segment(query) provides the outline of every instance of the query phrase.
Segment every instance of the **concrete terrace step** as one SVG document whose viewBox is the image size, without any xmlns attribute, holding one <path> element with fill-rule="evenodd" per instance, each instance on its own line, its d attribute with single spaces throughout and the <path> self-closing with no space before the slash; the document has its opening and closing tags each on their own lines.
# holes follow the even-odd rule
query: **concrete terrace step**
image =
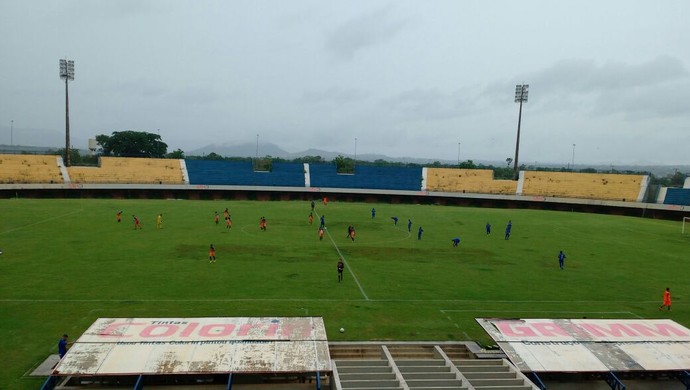
<svg viewBox="0 0 690 390">
<path fill-rule="evenodd" d="M 401 388 L 400 384 L 398 380 L 376 380 L 372 381 L 366 380 L 357 380 L 343 381 L 341 378 L 340 384 L 343 389 L 352 389 L 373 388 L 380 389 Z"/>
<path fill-rule="evenodd" d="M 507 366 L 494 366 L 496 365 L 488 366 L 468 366 L 456 365 L 459 371 L 463 373 L 463 374 L 468 373 L 493 373 L 510 372 L 510 368 Z"/>
<path fill-rule="evenodd" d="M 383 366 L 388 367 L 389 365 L 386 360 L 335 360 L 336 364 L 339 368 L 342 367 L 362 367 Z"/>
<path fill-rule="evenodd" d="M 436 386 L 434 383 L 426 385 L 422 385 L 418 387 L 413 387 L 409 386 L 410 389 L 419 390 L 452 390 L 463 389 L 467 389 L 467 387 L 465 386 Z"/>
<path fill-rule="evenodd" d="M 358 372 L 356 373 L 343 373 L 339 370 L 339 377 L 341 381 L 370 380 L 368 381 L 379 380 L 396 380 L 396 376 L 393 372 L 369 373 Z"/>
<path fill-rule="evenodd" d="M 439 379 L 439 380 L 406 380 L 405 381 L 408 387 L 416 389 L 422 387 L 429 387 L 436 388 L 441 387 L 462 388 L 462 382 L 456 379 L 450 380 Z"/>
<path fill-rule="evenodd" d="M 463 372 L 463 374 L 468 380 L 477 379 L 484 379 L 488 378 L 497 379 L 512 379 L 517 378 L 517 374 L 510 371 L 504 372 L 494 372 L 490 373 L 484 372 Z"/>
<path fill-rule="evenodd" d="M 350 366 L 342 367 L 338 365 L 338 371 L 340 374 L 361 373 L 388 373 L 392 372 L 391 367 L 387 366 Z"/>
<path fill-rule="evenodd" d="M 524 385 L 522 386 L 478 386 L 480 387 L 475 386 L 473 387 L 477 390 L 534 390 L 535 388 L 529 385 Z"/>
<path fill-rule="evenodd" d="M 445 361 L 440 359 L 418 360 L 419 359 L 411 360 L 402 359 L 398 360 L 396 358 L 395 362 L 398 367 L 407 366 L 445 366 Z"/>
<path fill-rule="evenodd" d="M 450 368 L 446 366 L 398 366 L 399 371 L 404 374 L 411 373 L 428 373 L 449 372 Z"/>
<path fill-rule="evenodd" d="M 427 345 L 423 346 L 388 346 L 388 349 L 392 357 L 396 359 L 403 358 L 435 358 L 435 351 L 433 346 Z"/>
<path fill-rule="evenodd" d="M 380 346 L 343 346 L 340 345 L 336 346 L 330 346 L 330 354 L 332 359 L 351 359 L 374 358 L 382 358 L 383 354 L 382 350 Z"/>
<path fill-rule="evenodd" d="M 470 366 L 503 366 L 503 359 L 453 359 L 453 363 L 457 366 L 463 365 Z"/>
<path fill-rule="evenodd" d="M 469 381 L 473 386 L 478 388 L 483 387 L 483 388 L 492 387 L 490 388 L 497 387 L 502 388 L 508 386 L 525 386 L 524 380 L 520 378 L 515 378 L 513 379 L 474 379 Z"/>
<path fill-rule="evenodd" d="M 459 359 L 468 359 L 473 356 L 469 349 L 464 345 L 449 345 L 447 346 L 441 346 L 442 351 L 452 360 Z"/>
<path fill-rule="evenodd" d="M 433 372 L 435 373 L 421 372 L 417 373 L 417 372 L 412 373 L 406 372 L 402 373 L 405 380 L 413 380 L 436 379 L 456 379 L 456 375 L 449 371 L 447 372 Z"/>
</svg>

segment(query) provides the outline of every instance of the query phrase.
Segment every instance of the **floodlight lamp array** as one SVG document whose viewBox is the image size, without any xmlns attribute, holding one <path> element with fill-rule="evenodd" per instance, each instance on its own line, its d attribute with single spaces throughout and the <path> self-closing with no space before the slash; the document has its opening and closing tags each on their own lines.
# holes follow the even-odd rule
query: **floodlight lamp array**
<svg viewBox="0 0 690 390">
<path fill-rule="evenodd" d="M 525 103 L 528 101 L 528 97 L 529 85 L 527 84 L 523 84 L 519 85 L 516 85 L 515 94 L 515 102 L 517 103 L 522 102 L 520 103 Z"/>
<path fill-rule="evenodd" d="M 72 60 L 61 59 L 59 63 L 60 65 L 60 79 L 74 80 L 74 61 Z"/>
</svg>

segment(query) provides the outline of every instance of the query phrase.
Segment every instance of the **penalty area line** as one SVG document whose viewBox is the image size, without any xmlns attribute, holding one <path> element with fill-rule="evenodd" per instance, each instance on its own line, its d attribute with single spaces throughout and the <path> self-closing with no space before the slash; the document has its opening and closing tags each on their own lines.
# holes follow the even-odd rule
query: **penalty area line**
<svg viewBox="0 0 690 390">
<path fill-rule="evenodd" d="M 68 213 L 53 217 L 41 219 L 39 222 L 28 224 L 11 229 L 4 231 L 0 232 L 0 236 L 1 235 L 9 233 L 27 228 L 42 224 L 46 222 L 47 222 L 58 219 L 75 214 L 79 213 L 83 211 L 82 209 L 78 209 Z"/>
</svg>

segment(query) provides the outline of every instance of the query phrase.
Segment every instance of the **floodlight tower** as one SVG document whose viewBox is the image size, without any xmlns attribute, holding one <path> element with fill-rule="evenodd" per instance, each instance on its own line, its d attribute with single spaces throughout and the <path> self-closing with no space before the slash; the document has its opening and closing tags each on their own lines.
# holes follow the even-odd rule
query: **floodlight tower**
<svg viewBox="0 0 690 390">
<path fill-rule="evenodd" d="M 520 137 L 521 118 L 522 110 L 522 105 L 527 102 L 528 98 L 528 94 L 529 84 L 522 84 L 516 85 L 515 94 L 515 102 L 519 104 L 519 114 L 517 130 L 517 136 L 515 153 L 514 164 L 514 180 L 518 180 L 518 160 Z"/>
<path fill-rule="evenodd" d="M 60 78 L 65 80 L 65 84 L 66 120 L 66 136 L 65 159 L 64 164 L 68 167 L 71 165 L 70 160 L 70 139 L 69 116 L 68 84 L 69 81 L 74 80 L 74 60 L 61 59 L 59 63 L 60 65 Z"/>
<path fill-rule="evenodd" d="M 355 146 L 354 150 L 354 154 L 353 171 L 353 175 L 354 173 L 354 169 L 356 168 L 357 156 L 357 142 L 358 140 L 356 136 L 355 138 L 355 142 L 354 146 Z"/>
<path fill-rule="evenodd" d="M 575 157 L 575 150 L 576 144 L 574 143 L 571 145 L 573 146 L 572 155 L 572 169 L 573 173 L 575 169 L 574 165 Z"/>
</svg>

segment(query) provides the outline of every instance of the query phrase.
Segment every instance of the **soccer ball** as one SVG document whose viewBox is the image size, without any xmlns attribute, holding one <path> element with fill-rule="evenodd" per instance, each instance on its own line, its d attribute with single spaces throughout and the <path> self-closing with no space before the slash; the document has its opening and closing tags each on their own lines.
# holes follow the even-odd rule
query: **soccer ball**
<svg viewBox="0 0 690 390">
<path fill-rule="evenodd" d="M 4 254 L 3 253 L 2 249 L 1 251 L 0 249 L 0 255 Z"/>
<path fill-rule="evenodd" d="M 344 333 L 345 331 L 345 329 L 341 327 L 340 330 L 339 328 L 340 333 Z"/>
</svg>

